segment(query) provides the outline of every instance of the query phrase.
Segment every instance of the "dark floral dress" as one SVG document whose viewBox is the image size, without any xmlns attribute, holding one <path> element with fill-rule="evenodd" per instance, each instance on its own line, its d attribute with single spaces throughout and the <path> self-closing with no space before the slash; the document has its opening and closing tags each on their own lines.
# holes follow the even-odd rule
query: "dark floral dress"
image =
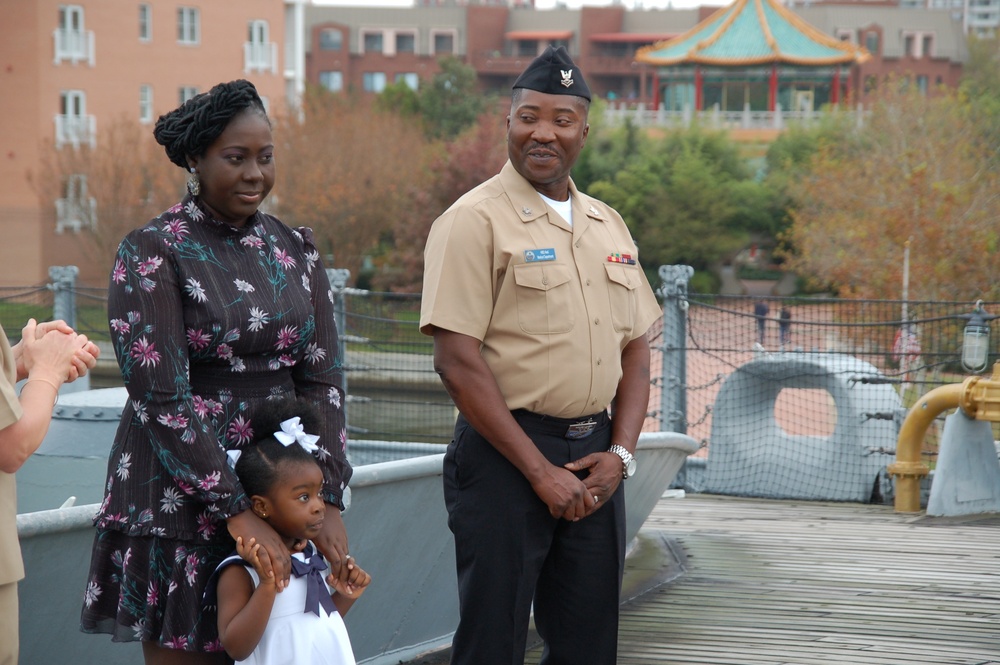
<svg viewBox="0 0 1000 665">
<path fill-rule="evenodd" d="M 291 229 L 272 216 L 259 212 L 240 229 L 212 219 L 190 196 L 142 228 L 130 232 L 120 244 L 110 282 L 108 310 L 114 347 L 129 397 L 110 453 L 105 498 L 95 518 L 96 534 L 81 621 L 82 631 L 111 633 L 114 641 L 150 640 L 171 648 L 193 651 L 221 651 L 213 608 L 202 607 L 203 587 L 219 562 L 234 549 L 224 520 L 249 508 L 249 502 L 227 462 L 226 451 L 245 445 L 259 435 L 254 430 L 254 409 L 266 399 L 294 394 L 316 402 L 323 418 L 317 455 L 323 468 L 325 501 L 339 506 L 352 470 L 347 462 L 342 371 L 330 284 L 308 229 Z"/>
</svg>

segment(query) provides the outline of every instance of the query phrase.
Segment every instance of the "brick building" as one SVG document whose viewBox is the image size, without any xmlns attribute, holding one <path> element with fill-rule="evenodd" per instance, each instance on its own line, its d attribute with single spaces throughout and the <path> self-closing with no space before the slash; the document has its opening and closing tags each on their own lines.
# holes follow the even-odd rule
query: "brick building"
<svg viewBox="0 0 1000 665">
<path fill-rule="evenodd" d="M 99 223 L 100 214 L 87 194 L 87 182 L 71 177 L 62 185 L 63 197 L 42 201 L 28 179 L 29 172 L 37 177 L 44 151 L 54 144 L 60 150 L 76 150 L 82 145 L 100 146 L 102 129 L 123 114 L 151 130 L 157 116 L 176 107 L 182 100 L 221 81 L 244 77 L 253 81 L 272 107 L 284 105 L 285 89 L 279 58 L 285 25 L 283 3 L 273 0 L 241 0 L 237 3 L 207 2 L 116 2 L 81 0 L 74 4 L 52 0 L 5 0 L 0 7 L 0 78 L 5 114 L 0 126 L 0 229 L 6 242 L 0 243 L 0 286 L 35 284 L 46 280 L 49 265 L 79 265 L 82 283 L 106 285 L 108 266 L 91 266 L 80 253 L 79 232 L 88 225 Z"/>
<path fill-rule="evenodd" d="M 313 5 L 311 0 L 239 0 L 136 1 L 78 0 L 73 4 L 51 0 L 6 0 L 0 7 L 0 68 L 5 114 L 0 130 L 0 229 L 8 240 L 0 246 L 0 287 L 45 282 L 49 265 L 79 265 L 83 284 L 104 286 L 108 266 L 89 265 L 81 252 L 80 233 L 102 218 L 82 178 L 67 177 L 54 201 L 44 198 L 29 181 L 28 174 L 38 174 L 44 151 L 52 144 L 67 152 L 83 145 L 101 146 L 102 134 L 119 115 L 134 119 L 151 131 L 154 120 L 184 99 L 221 81 L 243 77 L 254 81 L 273 114 L 295 104 L 307 82 L 334 90 L 374 94 L 395 80 L 417 87 L 436 72 L 440 56 L 452 55 L 475 68 L 481 89 L 506 93 L 517 74 L 549 44 L 564 44 L 587 75 L 592 91 L 600 97 L 652 106 L 661 92 L 653 67 L 635 61 L 638 49 L 680 34 L 711 16 L 719 7 L 675 10 L 627 10 L 621 6 L 536 10 L 531 0 L 418 0 L 413 8 L 341 7 Z M 909 74 L 921 89 L 956 85 L 966 54 L 962 24 L 948 12 L 868 5 L 815 5 L 796 9 L 804 19 L 826 35 L 865 47 L 874 56 L 851 74 L 863 93 L 889 72 Z"/>
</svg>

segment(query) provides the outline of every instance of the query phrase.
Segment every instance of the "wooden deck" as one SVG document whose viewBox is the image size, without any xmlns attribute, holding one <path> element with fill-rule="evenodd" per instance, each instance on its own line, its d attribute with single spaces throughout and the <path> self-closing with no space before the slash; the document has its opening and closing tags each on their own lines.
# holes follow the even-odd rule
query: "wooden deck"
<svg viewBox="0 0 1000 665">
<path fill-rule="evenodd" d="M 951 518 L 896 514 L 891 506 L 763 500 L 688 494 L 685 498 L 662 499 L 640 532 L 639 546 L 627 564 L 626 595 L 639 594 L 623 606 L 618 664 L 623 665 L 826 665 L 1000 665 L 1000 515 Z M 525 663 L 537 664 L 542 650 L 536 646 L 528 651 Z M 419 660 L 414 663 L 447 662 L 445 653 L 440 660 Z M 667 582 L 679 568 L 684 573 Z"/>
</svg>

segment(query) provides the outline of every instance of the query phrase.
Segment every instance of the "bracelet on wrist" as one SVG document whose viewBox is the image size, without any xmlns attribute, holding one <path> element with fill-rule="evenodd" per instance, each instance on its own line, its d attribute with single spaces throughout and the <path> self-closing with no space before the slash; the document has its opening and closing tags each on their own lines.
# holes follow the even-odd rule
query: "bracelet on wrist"
<svg viewBox="0 0 1000 665">
<path fill-rule="evenodd" d="M 33 378 L 29 376 L 22 387 L 22 392 L 24 387 L 33 382 L 43 383 L 48 385 L 54 389 L 55 393 L 53 404 L 54 407 L 58 403 L 59 393 L 59 387 L 53 381 L 46 379 L 37 377 Z"/>
</svg>

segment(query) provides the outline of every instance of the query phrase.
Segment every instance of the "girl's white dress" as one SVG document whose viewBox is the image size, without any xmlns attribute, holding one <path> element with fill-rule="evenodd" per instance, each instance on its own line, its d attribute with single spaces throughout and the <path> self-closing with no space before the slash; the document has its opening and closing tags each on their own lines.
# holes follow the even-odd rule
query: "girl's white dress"
<svg viewBox="0 0 1000 665">
<path fill-rule="evenodd" d="M 306 610 L 307 578 L 293 575 L 287 587 L 276 596 L 265 631 L 257 647 L 247 659 L 235 662 L 253 665 L 355 665 L 355 660 L 347 631 L 343 619 L 335 609 L 331 615 L 320 605 L 319 616 Z M 227 558 L 219 566 L 217 571 L 233 563 L 243 563 L 253 579 L 255 589 L 259 582 L 259 578 L 255 570 L 236 554 Z M 305 562 L 309 560 L 308 553 L 316 551 L 310 543 L 309 551 L 291 555 Z M 312 556 L 322 556 L 317 553 Z"/>
</svg>

